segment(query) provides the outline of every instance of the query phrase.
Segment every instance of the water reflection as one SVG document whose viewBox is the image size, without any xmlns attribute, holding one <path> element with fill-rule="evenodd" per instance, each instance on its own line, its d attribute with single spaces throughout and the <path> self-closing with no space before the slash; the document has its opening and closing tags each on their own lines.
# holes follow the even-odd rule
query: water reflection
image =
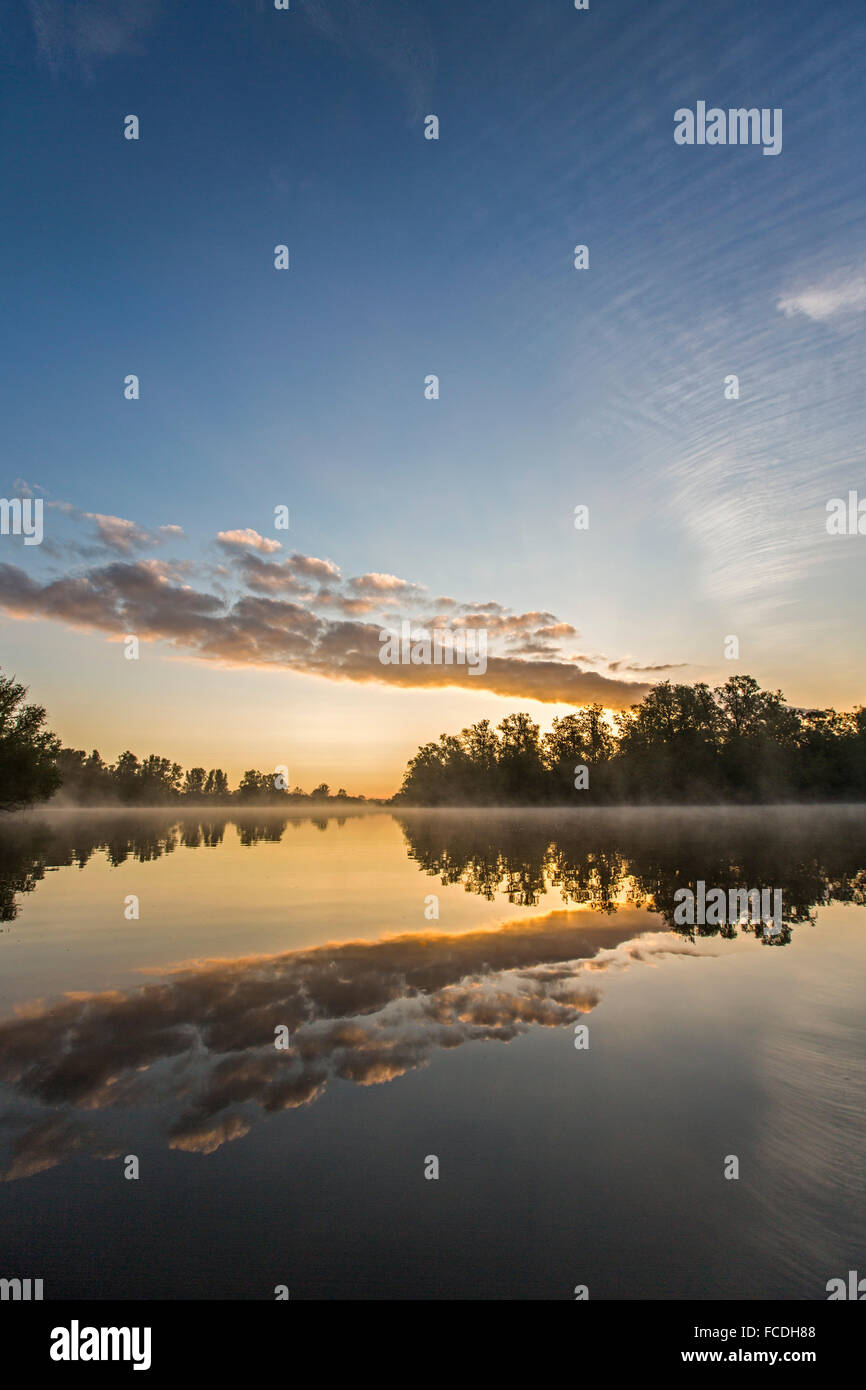
<svg viewBox="0 0 866 1390">
<path fill-rule="evenodd" d="M 206 963 L 178 971 L 136 990 L 77 995 L 49 1005 L 33 1005 L 0 1025 L 0 1079 L 7 1090 L 5 1178 L 37 1173 L 86 1144 L 90 1152 L 105 1157 L 122 1151 L 123 1113 L 148 1109 L 171 1147 L 206 1153 L 247 1132 L 257 1117 L 312 1102 L 333 1077 L 371 1086 L 424 1064 L 436 1050 L 482 1040 L 507 1042 L 533 1025 L 553 1027 L 569 1024 L 599 1001 L 599 974 L 655 954 L 692 949 L 666 935 L 650 933 L 645 946 L 633 939 L 651 925 L 628 917 L 620 927 L 591 925 L 585 914 L 563 912 L 464 935 L 414 934 L 373 943 L 352 942 L 274 956 Z M 289 1030 L 290 1047 L 277 1051 L 274 1035 L 281 1026 Z"/>
<path fill-rule="evenodd" d="M 816 907 L 833 902 L 866 903 L 866 814 L 861 807 L 845 806 L 802 810 L 783 808 L 719 808 L 710 814 L 667 808 L 635 811 L 601 810 L 590 813 L 421 811 L 397 815 L 409 855 L 424 873 L 493 901 L 497 896 L 519 906 L 535 907 L 552 888 L 558 890 L 563 902 L 610 914 L 628 905 L 650 908 L 672 928 L 689 936 L 689 929 L 673 924 L 674 896 L 677 888 L 703 880 L 725 890 L 768 884 L 783 891 L 785 923 L 814 923 Z M 48 868 L 83 866 L 100 851 L 113 867 L 131 859 L 148 863 L 179 848 L 219 847 L 229 824 L 235 825 L 243 846 L 281 842 L 287 831 L 309 824 L 322 832 L 345 825 L 347 817 L 295 816 L 267 812 L 214 816 L 111 811 L 53 818 L 7 817 L 0 827 L 0 921 L 16 918 L 19 895 L 33 890 Z M 699 935 L 736 935 L 736 925 L 696 927 Z"/>
<path fill-rule="evenodd" d="M 427 1063 L 437 1051 L 476 1041 L 509 1041 L 529 1029 L 567 1026 L 597 1005 L 604 976 L 661 955 L 695 953 L 695 936 L 738 936 L 738 926 L 670 929 L 674 891 L 701 878 L 723 888 L 773 884 L 783 890 L 785 930 L 775 941 L 789 943 L 796 925 L 814 921 L 819 904 L 866 902 L 866 822 L 856 808 L 825 808 L 809 814 L 761 809 L 699 817 L 672 811 L 578 815 L 442 812 L 400 814 L 408 855 L 423 873 L 475 893 L 532 909 L 554 889 L 566 906 L 460 935 L 431 929 L 370 941 L 346 940 L 275 954 L 247 955 L 159 970 L 143 987 L 86 992 L 31 1003 L 0 1023 L 0 1082 L 5 1107 L 0 1122 L 0 1175 L 9 1180 L 39 1173 L 78 1151 L 105 1158 L 126 1152 L 141 1121 L 170 1148 L 209 1154 L 270 1114 L 310 1104 L 336 1079 L 364 1086 L 385 1082 Z M 17 896 L 35 890 L 47 869 L 84 866 L 98 852 L 112 864 L 155 861 L 182 846 L 219 854 L 228 822 L 234 821 L 243 847 L 277 842 L 307 821 L 335 832 L 344 821 L 257 815 L 211 818 L 108 814 L 10 821 L 0 848 L 0 901 L 7 921 L 15 916 Z M 276 1029 L 289 1031 L 289 1048 L 274 1047 Z M 761 939 L 760 925 L 746 929 Z"/>
<path fill-rule="evenodd" d="M 564 903 L 585 905 L 601 913 L 615 913 L 626 903 L 656 912 L 668 927 L 688 936 L 737 936 L 738 923 L 690 927 L 674 925 L 675 892 L 700 880 L 725 890 L 771 885 L 782 890 L 785 930 L 774 943 L 788 943 L 794 924 L 815 922 L 817 906 L 837 902 L 866 903 L 866 815 L 860 807 L 835 807 L 815 811 L 780 808 L 715 809 L 711 814 L 656 808 L 651 811 L 600 811 L 589 814 L 507 813 L 424 812 L 399 817 L 409 852 L 424 872 L 491 900 L 502 894 L 512 903 L 533 907 L 550 889 L 557 889 Z M 760 925 L 738 927 L 764 940 Z"/>
<path fill-rule="evenodd" d="M 192 812 L 181 816 L 161 809 L 153 811 L 116 811 L 26 815 L 0 815 L 0 921 L 14 921 L 18 914 L 18 895 L 32 891 L 48 869 L 64 867 L 84 868 L 94 855 L 101 853 L 114 868 L 132 859 L 145 864 L 181 848 L 217 847 L 223 842 L 227 826 L 234 823 L 243 846 L 281 842 L 288 827 L 296 831 L 306 823 L 323 832 L 330 826 L 339 828 L 346 824 L 347 816 L 290 816 L 266 811 L 201 816 Z"/>
</svg>

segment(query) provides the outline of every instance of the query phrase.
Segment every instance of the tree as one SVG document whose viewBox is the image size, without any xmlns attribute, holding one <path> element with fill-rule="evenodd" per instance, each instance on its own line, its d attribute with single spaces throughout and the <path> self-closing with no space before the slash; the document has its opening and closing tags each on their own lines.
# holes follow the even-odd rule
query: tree
<svg viewBox="0 0 866 1390">
<path fill-rule="evenodd" d="M 449 764 L 449 774 L 460 777 L 463 799 L 471 803 L 491 803 L 500 799 L 500 773 L 497 764 L 499 742 L 496 732 L 491 728 L 489 720 L 485 719 L 461 731 L 455 748 L 449 741 L 444 745 L 450 749 Z"/>
<path fill-rule="evenodd" d="M 9 809 L 28 805 L 47 798 L 59 787 L 62 778 L 55 761 L 60 749 L 60 739 L 43 727 L 47 713 L 43 707 L 23 704 L 28 689 L 12 678 L 0 676 L 0 808 Z"/>
<path fill-rule="evenodd" d="M 243 800 L 253 800 L 259 797 L 264 789 L 262 779 L 267 774 L 261 774 L 255 770 L 247 770 L 244 774 L 238 788 L 238 797 Z"/>
<path fill-rule="evenodd" d="M 497 761 L 501 779 L 503 795 L 507 801 L 525 802 L 532 803 L 540 798 L 544 772 L 539 741 L 540 727 L 525 713 L 516 713 L 505 717 L 497 727 L 500 737 Z"/>
<path fill-rule="evenodd" d="M 204 767 L 193 767 L 186 771 L 184 780 L 183 793 L 185 797 L 194 798 L 201 798 L 204 794 L 206 773 Z"/>
<path fill-rule="evenodd" d="M 216 797 L 223 797 L 229 794 L 228 777 L 224 770 L 220 769 L 213 769 L 213 792 Z"/>
<path fill-rule="evenodd" d="M 597 788 L 604 777 L 604 771 L 614 754 L 615 742 L 613 731 L 600 704 L 593 704 L 579 711 L 554 719 L 551 731 L 542 739 L 542 758 L 545 769 L 551 777 L 555 796 L 563 800 L 569 799 L 574 783 L 575 767 L 586 766 L 592 770 L 592 786 Z"/>
<path fill-rule="evenodd" d="M 156 754 L 150 754 L 142 763 L 140 769 L 140 794 L 138 799 L 145 804 L 161 803 L 172 800 L 180 795 L 182 772 L 180 765 Z"/>
<path fill-rule="evenodd" d="M 206 797 L 222 798 L 228 795 L 228 781 L 227 774 L 221 769 L 210 769 L 206 777 L 203 790 Z"/>
<path fill-rule="evenodd" d="M 134 802 L 137 798 L 140 785 L 140 765 L 138 756 L 126 749 L 119 757 L 111 770 L 111 775 L 114 788 L 119 798 L 126 802 Z"/>
</svg>

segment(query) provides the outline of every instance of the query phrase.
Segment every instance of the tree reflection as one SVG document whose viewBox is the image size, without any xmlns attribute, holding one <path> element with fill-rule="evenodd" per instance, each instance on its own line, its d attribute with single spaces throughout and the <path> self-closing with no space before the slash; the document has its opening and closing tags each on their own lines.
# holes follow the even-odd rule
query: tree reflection
<svg viewBox="0 0 866 1390">
<path fill-rule="evenodd" d="M 501 812 L 418 811 L 399 815 L 409 854 L 424 872 L 492 900 L 501 895 L 513 904 L 536 906 L 547 892 L 558 889 L 563 902 L 613 914 L 620 906 L 642 907 L 659 914 L 667 925 L 686 937 L 718 935 L 732 937 L 745 930 L 770 944 L 787 944 L 792 925 L 815 922 L 818 905 L 831 902 L 866 903 L 866 817 L 860 807 L 838 807 L 810 813 L 788 808 L 747 808 L 706 812 L 669 810 L 601 811 L 591 813 Z M 783 892 L 782 932 L 765 936 L 760 923 L 684 926 L 674 923 L 675 892 L 682 887 L 694 887 L 699 880 L 722 890 L 771 886 Z"/>
</svg>

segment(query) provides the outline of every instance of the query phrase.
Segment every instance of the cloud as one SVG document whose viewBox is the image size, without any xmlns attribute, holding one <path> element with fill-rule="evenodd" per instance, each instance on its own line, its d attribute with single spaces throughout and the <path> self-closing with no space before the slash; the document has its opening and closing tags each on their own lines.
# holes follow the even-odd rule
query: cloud
<svg viewBox="0 0 866 1390">
<path fill-rule="evenodd" d="M 42 552 L 53 559 L 74 558 L 88 563 L 42 582 L 11 564 L 0 565 L 0 609 L 16 619 L 47 618 L 77 628 L 164 642 L 186 656 L 225 664 L 279 667 L 328 678 L 411 687 L 460 687 L 512 697 L 576 704 L 598 701 L 612 708 L 623 708 L 641 699 L 648 687 L 620 677 L 615 670 L 642 672 L 642 668 L 613 662 L 607 673 L 585 669 L 585 657 L 564 652 L 558 642 L 578 636 L 577 629 L 546 609 L 515 613 L 496 601 L 466 603 L 443 597 L 435 601 L 440 610 L 417 620 L 421 603 L 428 603 L 426 586 L 384 572 L 368 571 L 345 580 L 334 561 L 297 552 L 279 559 L 271 558 L 282 546 L 250 527 L 222 530 L 215 538 L 228 563 L 219 565 L 140 558 L 136 553 L 183 535 L 182 527 L 167 523 L 154 532 L 120 516 L 85 511 L 63 500 L 48 500 L 46 504 L 66 517 L 92 526 L 94 545 L 87 546 L 46 537 Z M 393 632 L 414 611 L 410 631 L 423 633 L 435 628 L 481 629 L 488 637 L 486 672 L 467 664 L 383 664 L 380 659 L 383 625 Z M 105 550 L 121 558 L 103 564 Z M 668 663 L 646 671 L 671 669 Z"/>
<path fill-rule="evenodd" d="M 179 651 L 198 658 L 233 664 L 282 667 L 329 678 L 393 684 L 409 688 L 459 686 L 512 697 L 580 704 L 595 701 L 619 709 L 640 699 L 646 687 L 584 670 L 568 660 L 528 660 L 514 656 L 488 656 L 486 673 L 481 674 L 464 665 L 384 665 L 379 661 L 381 626 L 354 620 L 326 620 L 298 601 L 247 594 L 232 600 L 175 581 L 170 567 L 153 562 L 117 562 L 40 584 L 15 565 L 0 564 L 0 609 L 15 618 L 50 618 L 77 628 L 100 630 L 117 636 L 131 632 L 150 640 L 165 641 Z M 331 563 L 292 556 L 294 569 L 315 568 Z M 530 614 L 513 619 L 514 631 L 520 631 Z"/>
<path fill-rule="evenodd" d="M 95 556 L 106 549 L 125 556 L 164 544 L 167 539 L 184 538 L 184 530 L 177 524 L 164 524 L 154 531 L 130 520 L 114 515 L 86 511 L 69 502 L 50 498 L 45 489 L 37 484 L 32 486 L 22 479 L 15 482 L 16 495 L 31 497 L 37 494 L 42 495 L 46 507 L 60 513 L 71 521 L 90 523 L 90 544 L 51 542 L 52 553 L 61 554 L 64 548 L 72 554 L 87 557 Z"/>
<path fill-rule="evenodd" d="M 154 21 L 158 7 L 157 0 L 137 0 L 133 5 L 119 0 L 27 0 L 39 55 L 53 72 L 75 66 L 90 78 L 97 63 L 116 56 L 138 55 L 143 51 L 142 39 Z"/>
<path fill-rule="evenodd" d="M 586 657 L 564 653 L 557 639 L 576 638 L 579 630 L 547 610 L 512 611 L 494 600 L 466 604 L 445 596 L 435 601 L 438 611 L 413 624 L 413 632 L 446 627 L 484 630 L 489 643 L 485 673 L 467 664 L 384 664 L 380 661 L 382 622 L 362 621 L 377 615 L 394 630 L 397 604 L 417 613 L 427 587 L 379 570 L 343 579 L 340 567 L 331 560 L 297 552 L 275 561 L 282 544 L 250 527 L 221 530 L 215 540 L 230 562 L 227 566 L 199 565 L 199 585 L 189 582 L 197 572 L 192 563 L 136 559 L 137 552 L 185 535 L 179 524 L 163 524 L 155 532 L 116 515 L 88 512 L 67 501 L 48 500 L 46 505 L 70 519 L 91 524 L 94 545 L 69 544 L 47 536 L 42 550 L 53 558 L 74 557 L 88 562 L 108 549 L 128 563 L 97 564 L 41 583 L 11 564 L 0 565 L 0 609 L 16 619 L 48 618 L 76 628 L 162 641 L 189 657 L 232 665 L 274 666 L 326 678 L 395 685 L 406 688 L 456 687 L 545 702 L 580 704 L 599 702 L 610 708 L 624 708 L 641 699 L 649 687 L 618 676 L 667 671 L 671 664 L 643 667 L 610 662 L 607 674 L 585 668 Z M 19 479 L 18 490 L 32 496 L 30 485 Z M 342 618 L 323 616 L 330 609 Z"/>
<path fill-rule="evenodd" d="M 555 624 L 555 615 L 547 612 L 533 611 L 517 614 L 511 614 L 497 605 L 487 604 L 474 607 L 473 611 L 464 611 L 460 616 L 450 619 L 450 624 L 456 628 L 481 628 L 492 634 L 507 638 L 521 638 L 530 633 L 537 635 L 542 629 Z"/>
<path fill-rule="evenodd" d="M 834 318 L 866 312 L 866 276 L 862 273 L 843 273 L 830 278 L 817 285 L 780 297 L 777 301 L 777 309 L 788 317 L 803 315 L 816 322 L 825 322 Z"/>
<path fill-rule="evenodd" d="M 608 669 L 615 672 L 620 671 L 647 673 L 657 673 L 682 668 L 691 664 L 684 662 L 675 663 L 645 664 L 630 662 L 625 659 L 608 663 Z"/>
<path fill-rule="evenodd" d="M 327 0 L 305 0 L 303 15 L 322 36 L 338 46 L 352 60 L 359 54 L 371 60 L 387 74 L 397 80 L 405 93 L 411 119 L 418 119 L 425 114 L 436 71 L 435 55 L 429 28 L 425 21 L 401 0 L 379 0 L 375 6 L 364 0 L 343 0 L 338 8 Z"/>
<path fill-rule="evenodd" d="M 372 598 L 362 599 L 348 599 L 339 595 L 334 597 L 334 602 L 345 613 L 350 616 L 362 616 L 374 611 L 377 605 Z"/>
<path fill-rule="evenodd" d="M 251 1125 L 236 1114 L 230 1114 L 216 1123 L 186 1121 L 178 1124 L 169 1136 L 169 1147 L 193 1153 L 208 1154 L 214 1152 L 225 1143 L 245 1136 L 251 1130 Z"/>
<path fill-rule="evenodd" d="M 255 529 L 247 528 L 219 532 L 217 536 L 217 543 L 228 550 L 249 548 L 266 553 L 274 553 L 282 548 L 280 542 L 275 539 L 262 537 Z"/>
<path fill-rule="evenodd" d="M 800 509 L 801 494 L 813 485 L 791 475 L 782 457 L 766 455 L 760 475 L 748 450 L 718 449 L 712 444 L 704 444 L 669 463 L 665 472 L 672 491 L 669 507 L 693 545 L 699 577 L 713 598 L 728 614 L 771 625 L 791 602 L 790 590 L 820 549 L 820 537 L 809 509 Z"/>
<path fill-rule="evenodd" d="M 263 594 L 289 593 L 311 599 L 315 596 L 318 603 L 326 606 L 344 602 L 342 595 L 321 585 L 340 580 L 340 569 L 330 561 L 295 553 L 279 562 L 266 561 L 248 549 L 241 548 L 242 552 L 236 558 L 238 573 L 246 587 Z M 374 605 L 366 600 L 363 611 L 368 611 Z"/>
<path fill-rule="evenodd" d="M 115 516 L 87 513 L 86 516 L 93 521 L 99 541 L 105 546 L 122 554 L 128 554 L 156 543 L 154 534 L 132 522 Z"/>
<path fill-rule="evenodd" d="M 404 580 L 400 579 L 393 575 L 373 572 L 365 574 L 359 577 L 349 579 L 348 583 L 351 589 L 361 594 L 374 595 L 388 595 L 409 590 L 414 587 Z"/>
<path fill-rule="evenodd" d="M 98 545 L 124 555 L 161 544 L 160 535 L 129 520 L 112 515 L 84 511 L 69 503 L 50 500 L 46 505 L 61 512 L 72 519 L 91 522 L 94 539 Z M 181 528 L 171 528 L 172 533 Z M 170 528 L 160 528 L 162 532 Z"/>
<path fill-rule="evenodd" d="M 530 639 L 510 648 L 510 654 L 530 657 L 558 655 L 562 649 L 556 644 L 545 640 L 537 639 Z"/>
<path fill-rule="evenodd" d="M 291 593 L 297 595 L 312 594 L 309 581 L 300 577 L 291 559 L 286 559 L 275 564 L 264 561 L 257 555 L 248 551 L 238 558 L 238 567 L 240 576 L 247 587 L 259 593 Z"/>
<path fill-rule="evenodd" d="M 339 567 L 329 560 L 304 555 L 296 552 L 290 557 L 290 561 L 299 575 L 322 582 L 341 579 L 341 572 Z"/>
</svg>

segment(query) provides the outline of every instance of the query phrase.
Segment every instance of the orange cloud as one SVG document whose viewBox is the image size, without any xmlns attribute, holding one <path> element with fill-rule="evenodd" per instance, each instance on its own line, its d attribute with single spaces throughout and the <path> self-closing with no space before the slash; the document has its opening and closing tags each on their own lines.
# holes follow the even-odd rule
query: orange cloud
<svg viewBox="0 0 866 1390">
<path fill-rule="evenodd" d="M 128 560 L 92 567 L 78 574 L 40 583 L 15 565 L 0 564 L 0 608 L 14 618 L 49 618 L 76 627 L 165 642 L 199 659 L 242 665 L 276 666 L 333 679 L 390 684 L 408 688 L 463 686 L 504 696 L 576 704 L 598 701 L 612 708 L 624 708 L 644 695 L 646 686 L 585 670 L 568 658 L 527 659 L 515 654 L 489 655 L 485 674 L 460 665 L 384 665 L 379 661 L 381 626 L 349 619 L 330 621 L 313 612 L 316 599 L 302 581 L 340 575 L 332 562 L 295 554 L 281 564 L 268 564 L 244 547 L 240 560 L 239 577 L 253 590 L 232 600 L 185 583 L 172 582 L 171 566 Z M 485 626 L 493 637 L 531 637 L 535 626 L 549 627 L 554 615 L 538 612 L 510 615 L 492 613 L 486 604 L 459 617 L 454 626 Z M 281 590 L 291 592 L 299 601 L 269 596 Z"/>
</svg>

